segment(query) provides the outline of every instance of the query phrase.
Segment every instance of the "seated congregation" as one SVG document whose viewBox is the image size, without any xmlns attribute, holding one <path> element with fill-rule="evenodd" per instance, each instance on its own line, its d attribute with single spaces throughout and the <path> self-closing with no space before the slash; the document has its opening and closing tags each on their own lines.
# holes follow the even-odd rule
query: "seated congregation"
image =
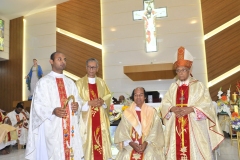
<svg viewBox="0 0 240 160">
<path fill-rule="evenodd" d="M 14 110 L 10 112 L 5 115 L 3 113 L 6 111 L 0 110 L 0 151 L 2 155 L 9 154 L 11 149 L 10 149 L 13 145 L 17 144 L 19 149 L 24 147 L 25 146 L 27 142 L 28 128 L 28 124 L 29 114 L 28 112 L 24 110 L 23 103 L 21 102 L 19 102 Z"/>
</svg>

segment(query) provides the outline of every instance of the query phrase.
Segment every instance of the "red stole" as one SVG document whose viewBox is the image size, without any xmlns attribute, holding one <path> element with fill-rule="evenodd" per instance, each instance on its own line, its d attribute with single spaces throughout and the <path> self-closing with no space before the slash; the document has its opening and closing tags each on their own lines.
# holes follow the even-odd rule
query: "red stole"
<svg viewBox="0 0 240 160">
<path fill-rule="evenodd" d="M 21 129 L 19 128 L 22 128 L 22 123 L 18 125 L 18 137 L 22 136 L 21 135 Z M 20 117 L 19 114 L 16 114 L 17 123 L 18 122 L 20 121 Z"/>
<path fill-rule="evenodd" d="M 25 116 L 28 121 L 28 119 L 26 113 L 22 111 L 21 113 Z"/>
<path fill-rule="evenodd" d="M 132 131 L 131 131 L 132 133 L 130 134 L 133 142 L 138 142 L 140 146 L 141 145 L 142 145 L 143 142 L 142 141 L 143 137 L 142 139 L 143 135 L 142 135 L 140 138 L 138 134 L 132 126 Z M 137 152 L 133 149 L 131 153 L 130 160 L 137 160 L 135 159 L 139 160 L 143 160 L 144 155 L 142 154 L 144 153 L 139 153 Z M 139 121 L 141 122 L 141 111 L 136 111 L 136 112 L 138 116 Z"/>
<path fill-rule="evenodd" d="M 175 125 L 176 123 L 176 160 L 179 160 L 184 159 L 189 160 L 190 158 L 190 145 L 189 130 L 189 126 L 188 115 L 184 115 L 186 116 L 180 118 L 176 118 Z M 177 92 L 176 101 L 177 107 L 187 107 L 189 92 L 189 87 L 187 86 L 179 86 Z"/>
<path fill-rule="evenodd" d="M 64 151 L 65 155 L 65 160 L 70 160 L 70 148 L 68 148 L 67 143 L 67 141 L 69 145 L 70 143 L 70 121 L 69 108 L 67 105 L 66 108 L 67 116 L 63 118 L 62 119 L 63 136 Z M 65 88 L 64 82 L 62 78 L 56 78 L 57 85 L 59 94 L 60 102 L 62 107 L 63 107 L 66 100 L 67 100 L 67 96 Z M 66 129 L 64 129 L 64 118 L 66 121 Z"/>
<path fill-rule="evenodd" d="M 94 160 L 103 160 L 102 140 L 101 123 L 100 115 L 100 111 L 99 106 L 95 107 L 96 106 L 91 106 L 92 125 L 92 147 Z M 90 100 L 93 100 L 98 98 L 98 94 L 97 85 L 95 84 L 90 84 L 90 83 L 88 84 L 89 90 L 89 94 Z"/>
<path fill-rule="evenodd" d="M 3 125 L 3 119 L 1 111 L 0 114 L 0 124 L 2 122 Z"/>
</svg>

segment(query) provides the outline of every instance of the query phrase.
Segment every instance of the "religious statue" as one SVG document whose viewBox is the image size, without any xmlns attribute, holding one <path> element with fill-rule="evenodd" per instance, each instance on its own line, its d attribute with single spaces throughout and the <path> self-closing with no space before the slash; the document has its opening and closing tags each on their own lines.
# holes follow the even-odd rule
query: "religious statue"
<svg viewBox="0 0 240 160">
<path fill-rule="evenodd" d="M 25 77 L 28 88 L 28 89 L 30 92 L 30 97 L 32 97 L 35 87 L 37 82 L 43 75 L 42 69 L 40 65 L 38 65 L 37 60 L 38 59 L 33 59 L 33 65 L 30 70 L 27 76 Z"/>
</svg>

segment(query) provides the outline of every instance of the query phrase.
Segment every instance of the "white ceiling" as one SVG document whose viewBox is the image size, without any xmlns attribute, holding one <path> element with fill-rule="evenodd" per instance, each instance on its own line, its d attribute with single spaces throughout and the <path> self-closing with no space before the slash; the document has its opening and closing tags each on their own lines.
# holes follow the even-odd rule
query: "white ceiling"
<svg viewBox="0 0 240 160">
<path fill-rule="evenodd" d="M 4 17 L 9 19 L 13 19 L 22 16 L 26 16 L 37 12 L 38 11 L 44 10 L 46 8 L 52 7 L 58 4 L 68 1 L 69 0 L 0 0 L 0 15 Z"/>
</svg>

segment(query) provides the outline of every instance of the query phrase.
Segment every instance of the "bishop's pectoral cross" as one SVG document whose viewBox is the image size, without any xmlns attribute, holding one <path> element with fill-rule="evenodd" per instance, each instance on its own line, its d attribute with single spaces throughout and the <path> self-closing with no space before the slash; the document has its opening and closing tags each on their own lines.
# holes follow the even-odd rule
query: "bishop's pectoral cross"
<svg viewBox="0 0 240 160">
<path fill-rule="evenodd" d="M 156 52 L 157 50 L 157 44 L 156 31 L 155 22 L 155 18 L 160 18 L 167 17 L 167 11 L 166 7 L 165 7 L 154 9 L 154 0 L 143 0 L 144 10 L 134 11 L 133 12 L 133 19 L 136 20 L 140 20 L 144 19 L 145 23 L 144 23 L 146 39 L 146 52 Z"/>
<path fill-rule="evenodd" d="M 182 94 L 181 97 L 178 99 L 182 102 L 180 103 L 183 104 L 183 102 L 185 99 L 185 98 Z"/>
</svg>

